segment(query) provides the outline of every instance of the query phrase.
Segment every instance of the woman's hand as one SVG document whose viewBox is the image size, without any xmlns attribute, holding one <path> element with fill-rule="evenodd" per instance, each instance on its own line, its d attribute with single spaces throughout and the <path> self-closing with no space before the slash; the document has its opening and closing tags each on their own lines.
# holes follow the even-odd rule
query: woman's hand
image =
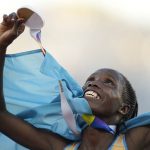
<svg viewBox="0 0 150 150">
<path fill-rule="evenodd" d="M 23 32 L 25 27 L 23 23 L 24 23 L 24 20 L 17 17 L 16 13 L 11 13 L 9 16 L 5 15 L 3 16 L 3 20 L 1 24 L 0 25 L 0 110 L 3 111 L 1 110 L 6 110 L 4 98 L 3 93 L 3 71 L 5 56 L 6 50 L 8 45 L 10 45 L 13 41 L 15 39 Z"/>
<path fill-rule="evenodd" d="M 1 24 L 0 25 L 0 48 L 7 48 L 7 46 L 11 44 L 14 40 L 15 39 L 22 33 L 23 33 L 24 29 L 25 29 L 24 20 L 23 18 L 18 18 L 16 14 L 17 13 L 12 13 L 8 15 L 4 15 L 3 18 L 3 20 Z"/>
</svg>

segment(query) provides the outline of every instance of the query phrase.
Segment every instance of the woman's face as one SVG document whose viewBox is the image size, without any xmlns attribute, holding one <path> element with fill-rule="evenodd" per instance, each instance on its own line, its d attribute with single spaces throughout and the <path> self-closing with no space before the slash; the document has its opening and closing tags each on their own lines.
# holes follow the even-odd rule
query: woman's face
<svg viewBox="0 0 150 150">
<path fill-rule="evenodd" d="M 109 69 L 101 69 L 92 74 L 87 80 L 84 86 L 84 96 L 87 100 L 92 110 L 94 115 L 98 116 L 101 118 L 110 117 L 116 114 L 121 106 L 122 102 L 122 94 L 124 82 L 123 77 L 117 72 L 113 70 Z"/>
</svg>

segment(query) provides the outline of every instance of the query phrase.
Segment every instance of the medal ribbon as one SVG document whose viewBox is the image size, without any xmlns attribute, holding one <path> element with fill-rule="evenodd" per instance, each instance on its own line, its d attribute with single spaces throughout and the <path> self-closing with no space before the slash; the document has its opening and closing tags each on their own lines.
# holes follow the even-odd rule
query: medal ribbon
<svg viewBox="0 0 150 150">
<path fill-rule="evenodd" d="M 107 125 L 104 121 L 93 115 L 91 115 L 83 114 L 82 117 L 85 122 L 90 126 L 94 128 L 101 129 L 108 132 L 112 134 L 115 134 L 116 126 L 114 125 Z"/>
</svg>

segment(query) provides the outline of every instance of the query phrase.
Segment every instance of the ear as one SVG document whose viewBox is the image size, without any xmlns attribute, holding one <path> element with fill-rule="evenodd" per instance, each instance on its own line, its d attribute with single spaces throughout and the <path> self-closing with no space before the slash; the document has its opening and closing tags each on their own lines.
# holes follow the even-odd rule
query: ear
<svg viewBox="0 0 150 150">
<path fill-rule="evenodd" d="M 119 111 L 122 115 L 126 115 L 130 110 L 130 105 L 128 104 L 122 103 L 122 105 L 119 109 Z"/>
</svg>

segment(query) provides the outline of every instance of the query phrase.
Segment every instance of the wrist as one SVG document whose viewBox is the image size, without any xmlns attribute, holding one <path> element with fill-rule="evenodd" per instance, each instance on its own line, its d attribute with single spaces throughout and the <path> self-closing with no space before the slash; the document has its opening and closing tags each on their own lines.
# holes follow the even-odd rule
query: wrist
<svg viewBox="0 0 150 150">
<path fill-rule="evenodd" d="M 0 44 L 0 50 L 6 50 L 8 46 L 6 45 L 4 45 Z"/>
</svg>

